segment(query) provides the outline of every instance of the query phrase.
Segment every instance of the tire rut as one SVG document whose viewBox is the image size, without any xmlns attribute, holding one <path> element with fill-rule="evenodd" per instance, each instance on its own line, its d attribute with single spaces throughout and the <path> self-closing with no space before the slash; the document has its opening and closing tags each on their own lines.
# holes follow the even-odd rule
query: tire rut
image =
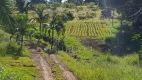
<svg viewBox="0 0 142 80">
<path fill-rule="evenodd" d="M 55 54 L 52 54 L 48 56 L 58 65 L 58 66 L 62 72 L 62 76 L 63 76 L 65 80 L 78 80 L 73 74 L 73 73 L 69 71 L 61 61 L 57 58 Z"/>
<path fill-rule="evenodd" d="M 28 49 L 30 50 L 32 54 L 31 58 L 32 58 L 37 68 L 38 68 L 41 75 L 41 79 L 39 80 L 54 80 L 53 75 L 51 71 L 51 69 L 45 58 L 42 56 L 40 52 L 39 52 L 35 49 Z"/>
</svg>

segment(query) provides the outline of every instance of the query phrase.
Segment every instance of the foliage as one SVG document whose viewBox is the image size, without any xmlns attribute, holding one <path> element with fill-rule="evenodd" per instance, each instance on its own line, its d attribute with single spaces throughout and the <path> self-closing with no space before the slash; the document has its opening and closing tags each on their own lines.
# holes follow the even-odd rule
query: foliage
<svg viewBox="0 0 142 80">
<path fill-rule="evenodd" d="M 95 4 L 94 2 L 91 2 L 87 4 L 87 7 L 90 8 L 94 8 Z"/>
<path fill-rule="evenodd" d="M 31 0 L 31 3 L 37 4 L 40 3 L 46 3 L 46 0 Z"/>
<path fill-rule="evenodd" d="M 81 6 L 79 6 L 75 8 L 77 12 L 84 10 L 83 9 L 83 7 Z"/>
<path fill-rule="evenodd" d="M 65 8 L 75 8 L 76 6 L 76 5 L 72 3 L 68 3 L 66 2 L 61 5 Z"/>
<path fill-rule="evenodd" d="M 0 19 L 0 23 L 2 26 L 4 30 L 5 28 L 5 30 L 10 32 L 13 33 L 14 29 L 15 31 L 14 24 L 15 23 L 13 17 L 12 19 L 11 12 L 9 6 L 9 1 L 7 0 L 1 0 L 0 3 L 0 17 L 1 15 Z"/>
<path fill-rule="evenodd" d="M 51 4 L 51 8 L 55 8 L 56 10 L 56 8 L 61 6 L 61 4 L 56 2 L 56 3 Z"/>
<path fill-rule="evenodd" d="M 63 13 L 59 14 L 59 15 L 64 22 L 66 22 L 74 19 L 74 17 L 72 13 L 68 11 L 64 11 Z"/>
<path fill-rule="evenodd" d="M 27 11 L 29 4 L 29 2 L 28 1 L 20 0 L 16 0 L 16 5 L 18 8 L 20 13 L 24 13 L 23 12 L 27 13 L 28 9 Z"/>
<path fill-rule="evenodd" d="M 116 39 L 115 39 L 113 43 L 112 41 L 112 47 L 111 45 L 112 49 L 111 49 L 112 51 L 111 52 L 120 54 L 131 53 L 138 52 L 141 48 L 141 43 L 142 45 L 141 40 L 142 36 L 141 29 L 141 21 L 142 23 L 141 19 L 142 15 L 141 14 L 141 7 L 142 5 L 139 4 L 142 3 L 142 1 L 138 0 L 127 0 L 129 1 L 125 2 L 125 4 L 123 8 L 121 7 L 116 8 L 121 12 L 121 15 L 122 13 L 120 20 L 121 20 L 121 24 L 120 28 L 118 28 L 119 31 L 116 35 Z"/>
<path fill-rule="evenodd" d="M 81 5 L 83 2 L 83 0 L 67 0 L 68 3 L 73 3 L 77 5 Z"/>
<path fill-rule="evenodd" d="M 54 39 L 54 34 L 55 36 L 54 31 L 56 30 L 58 38 L 60 35 L 64 38 L 65 29 L 64 25 L 60 16 L 55 13 L 53 16 L 53 17 L 50 23 L 51 28 L 52 32 L 52 42 L 51 49 L 52 49 L 55 42 Z"/>
<path fill-rule="evenodd" d="M 113 79 L 118 80 L 128 80 L 132 79 L 141 80 L 140 75 L 142 71 L 142 69 L 135 66 L 129 65 L 124 63 L 124 64 L 121 64 L 125 61 L 122 61 L 122 63 L 121 62 L 121 60 L 123 60 L 123 59 L 116 57 L 110 56 L 112 57 L 108 58 L 108 61 L 104 60 L 105 61 L 99 61 L 98 63 L 98 58 L 101 59 L 101 57 L 97 56 L 96 55 L 97 60 L 91 60 L 91 62 L 88 62 L 88 61 L 84 63 L 84 62 L 77 61 L 71 57 L 66 53 L 62 52 L 59 52 L 58 57 L 70 70 L 74 72 L 74 73 L 78 78 L 80 80 L 85 80 L 83 79 L 88 80 L 115 80 Z M 107 59 L 105 54 L 102 59 L 105 58 Z M 113 61 L 118 62 L 120 62 L 120 63 L 113 63 Z M 127 61 L 130 62 L 128 61 L 132 59 L 130 59 L 128 60 Z M 112 61 L 110 61 L 111 59 Z"/>
<path fill-rule="evenodd" d="M 72 36 L 76 36 L 85 37 L 85 36 L 92 37 L 100 37 L 112 35 L 111 31 L 109 29 L 106 24 L 102 22 L 103 23 L 99 22 L 94 23 L 96 22 L 83 22 L 79 21 L 81 22 L 77 21 L 79 22 L 70 22 L 66 23 L 66 33 Z"/>
<path fill-rule="evenodd" d="M 33 63 L 29 57 L 30 56 L 29 52 L 30 53 L 27 48 L 23 47 L 23 49 L 21 50 L 19 45 L 18 45 L 16 41 L 12 40 L 12 41 L 11 43 L 9 39 L 10 35 L 10 34 L 3 32 L 5 31 L 0 30 L 0 44 L 1 42 L 0 49 L 0 80 L 34 80 L 34 77 L 33 76 L 37 77 L 38 75 L 38 73 L 37 73 Z"/>
</svg>

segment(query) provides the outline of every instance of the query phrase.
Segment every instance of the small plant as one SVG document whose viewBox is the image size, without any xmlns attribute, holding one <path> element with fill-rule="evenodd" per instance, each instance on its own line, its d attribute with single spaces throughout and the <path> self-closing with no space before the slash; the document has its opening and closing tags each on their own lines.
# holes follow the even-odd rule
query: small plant
<svg viewBox="0 0 142 80">
<path fill-rule="evenodd" d="M 90 8 L 94 8 L 95 7 L 95 3 L 93 2 L 91 2 L 87 4 L 87 7 Z"/>
<path fill-rule="evenodd" d="M 68 3 L 66 2 L 61 5 L 65 8 L 71 8 L 71 9 L 76 7 L 76 5 L 72 3 Z"/>
</svg>

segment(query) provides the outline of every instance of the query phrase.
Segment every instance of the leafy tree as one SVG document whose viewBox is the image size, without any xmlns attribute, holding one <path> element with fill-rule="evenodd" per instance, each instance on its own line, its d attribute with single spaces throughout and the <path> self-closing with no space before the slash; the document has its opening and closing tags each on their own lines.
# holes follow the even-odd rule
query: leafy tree
<svg viewBox="0 0 142 80">
<path fill-rule="evenodd" d="M 15 21 L 17 22 L 16 29 L 16 33 L 14 34 L 17 34 L 17 39 L 22 38 L 20 40 L 21 44 L 21 48 L 22 50 L 23 38 L 26 33 L 26 29 L 28 28 L 28 20 L 25 14 L 18 14 L 14 16 Z M 19 41 L 18 39 L 17 41 Z"/>
<path fill-rule="evenodd" d="M 99 0 L 85 0 L 85 3 L 96 2 Z"/>
<path fill-rule="evenodd" d="M 139 60 L 142 61 L 142 57 L 141 59 L 142 53 L 141 54 L 142 45 L 141 47 L 142 43 L 142 19 L 141 21 L 142 15 L 142 1 L 140 0 L 127 0 L 124 2 L 122 1 L 121 5 L 124 4 L 125 4 L 125 5 L 117 7 L 116 6 L 117 10 L 121 13 L 121 25 L 119 29 L 118 27 L 119 32 L 118 32 L 114 41 L 111 42 L 113 43 L 112 46 L 113 46 L 111 50 L 114 53 L 120 53 L 118 54 L 122 53 L 124 56 L 124 53 L 135 53 L 133 52 L 139 53 Z"/>
<path fill-rule="evenodd" d="M 52 31 L 52 38 L 51 49 L 53 49 L 53 46 L 55 42 L 54 41 L 54 31 L 56 30 L 58 37 L 61 35 L 63 35 L 64 37 L 65 28 L 62 21 L 61 17 L 55 13 L 53 16 L 51 21 L 50 24 Z"/>
<path fill-rule="evenodd" d="M 50 0 L 50 3 L 52 3 L 56 2 L 61 3 L 63 1 L 61 0 Z"/>
<path fill-rule="evenodd" d="M 44 21 L 48 19 L 48 14 L 44 15 L 43 13 L 46 8 L 46 5 L 44 4 L 37 4 L 33 6 L 33 10 L 37 13 L 38 17 L 34 18 L 33 19 L 37 21 L 37 23 L 38 21 L 40 25 L 39 28 L 40 34 L 40 38 L 39 41 L 42 37 L 42 30 L 43 30 L 42 26 Z"/>
<path fill-rule="evenodd" d="M 47 0 L 31 0 L 31 4 L 32 3 L 36 4 L 41 3 L 39 4 L 43 3 L 47 3 Z"/>
<path fill-rule="evenodd" d="M 0 23 L 2 26 L 2 28 L 11 33 L 13 33 L 15 29 L 14 26 L 14 19 L 12 17 L 11 11 L 9 5 L 9 1 L 7 0 L 0 0 Z"/>
<path fill-rule="evenodd" d="M 71 3 L 73 3 L 77 5 L 81 5 L 83 2 L 83 0 L 69 0 L 66 2 Z"/>
<path fill-rule="evenodd" d="M 24 11 L 27 15 L 28 13 L 28 7 L 30 3 L 30 2 L 23 0 L 16 0 L 16 6 L 18 7 L 19 11 L 19 13 L 24 13 Z"/>
</svg>

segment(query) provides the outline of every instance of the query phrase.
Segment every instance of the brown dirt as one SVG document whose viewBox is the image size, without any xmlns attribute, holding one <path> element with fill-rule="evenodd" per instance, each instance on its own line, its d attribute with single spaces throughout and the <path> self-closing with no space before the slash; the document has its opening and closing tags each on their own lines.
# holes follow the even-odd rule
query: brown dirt
<svg viewBox="0 0 142 80">
<path fill-rule="evenodd" d="M 58 66 L 62 72 L 62 76 L 63 76 L 65 80 L 77 80 L 77 79 L 73 74 L 73 73 L 69 71 L 61 61 L 57 58 L 55 54 L 51 54 L 50 57 Z"/>
<path fill-rule="evenodd" d="M 39 50 L 34 49 L 30 49 L 30 50 L 32 54 L 31 58 L 32 58 L 37 68 L 38 68 L 41 75 L 41 79 L 39 80 L 54 80 L 53 75 L 51 71 L 51 69 L 49 65 L 46 61 L 46 59 L 40 54 L 41 53 L 37 51 Z"/>
<path fill-rule="evenodd" d="M 50 66 L 48 63 L 49 60 L 47 59 L 51 58 L 52 61 L 56 64 L 57 64 L 57 65 L 62 72 L 61 75 L 62 73 L 61 77 L 62 76 L 64 80 L 78 80 L 73 74 L 73 73 L 69 71 L 61 61 L 57 58 L 55 54 L 47 55 L 46 57 L 42 56 L 42 55 L 39 50 L 35 49 L 37 48 L 32 46 L 36 46 L 34 45 L 29 44 L 31 45 L 27 45 L 31 48 L 29 49 L 32 54 L 31 57 L 35 64 L 35 65 L 39 71 L 40 75 L 41 75 L 40 79 L 37 80 L 55 80 L 53 76 L 55 75 L 53 74 Z"/>
</svg>

